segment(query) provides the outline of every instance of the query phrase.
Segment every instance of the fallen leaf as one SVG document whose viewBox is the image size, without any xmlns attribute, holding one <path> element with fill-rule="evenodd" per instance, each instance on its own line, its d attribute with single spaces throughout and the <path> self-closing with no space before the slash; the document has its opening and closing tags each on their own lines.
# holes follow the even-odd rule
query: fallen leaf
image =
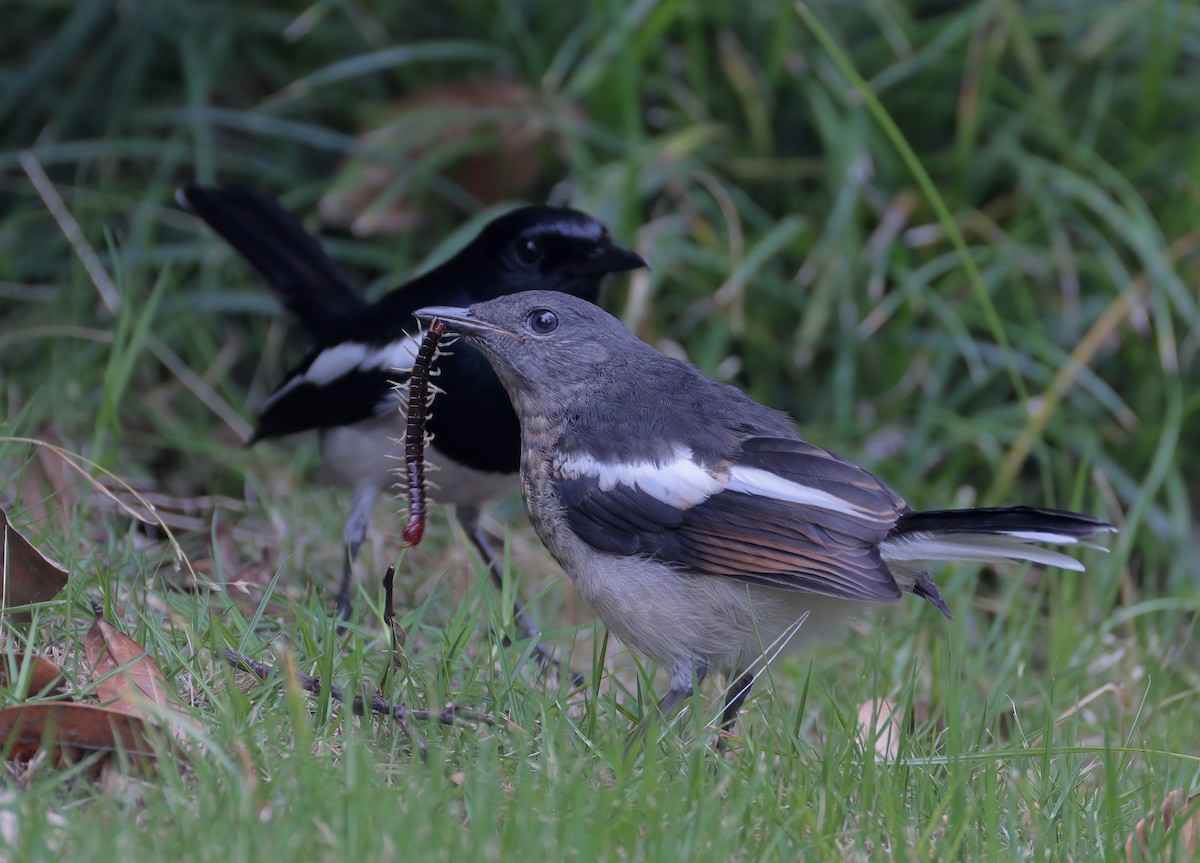
<svg viewBox="0 0 1200 863">
<path fill-rule="evenodd" d="M 0 609 L 4 610 L 49 600 L 59 593 L 68 581 L 68 571 L 46 557 L 29 543 L 12 525 L 4 511 L 0 510 L 0 591 Z"/>
<path fill-rule="evenodd" d="M 49 526 L 53 518 L 60 532 L 69 530 L 69 518 L 65 515 L 73 503 L 81 496 L 79 487 L 66 460 L 56 450 L 43 446 L 34 448 L 35 457 L 29 464 L 19 488 L 17 501 L 24 514 L 27 523 Z M 40 427 L 34 435 L 35 439 L 59 446 L 61 442 L 51 427 Z"/>
<path fill-rule="evenodd" d="M 93 625 L 84 636 L 85 649 L 100 700 L 113 710 L 153 721 L 157 716 L 157 712 L 144 710 L 146 701 L 162 708 L 171 709 L 173 692 L 164 675 L 142 646 L 116 629 L 102 617 L 104 607 L 93 601 L 93 609 L 96 615 Z"/>
<path fill-rule="evenodd" d="M 901 711 L 887 698 L 878 698 L 861 704 L 857 711 L 858 725 L 856 732 L 859 742 L 865 752 L 874 749 L 878 758 L 885 760 L 893 760 L 898 757 L 901 734 Z"/>
<path fill-rule="evenodd" d="M 1194 793 L 1189 797 L 1184 789 L 1180 788 L 1170 792 L 1160 805 L 1158 812 L 1151 812 L 1137 822 L 1126 843 L 1126 858 L 1128 862 L 1153 859 L 1194 859 L 1200 849 L 1200 792 Z M 1186 848 L 1186 855 L 1172 856 L 1170 847 L 1161 847 L 1152 856 L 1150 845 L 1161 846 L 1166 835 L 1180 820 L 1183 824 L 1173 837 L 1175 853 Z"/>
<path fill-rule="evenodd" d="M 68 684 L 63 672 L 57 665 L 41 656 L 25 654 L 17 651 L 8 656 L 0 659 L 0 686 L 10 686 L 19 682 L 19 676 L 26 663 L 33 665 L 28 674 L 26 690 L 16 694 L 17 698 L 23 700 L 32 695 L 61 693 L 67 691 Z"/>
<path fill-rule="evenodd" d="M 30 703 L 0 710 L 0 741 L 9 759 L 26 762 L 43 750 L 67 763 L 73 763 L 86 755 L 97 752 L 120 753 L 134 760 L 154 757 L 155 753 L 148 739 L 148 727 L 140 718 L 107 708 L 70 702 Z"/>
<path fill-rule="evenodd" d="M 505 200 L 536 197 L 545 178 L 561 175 L 561 135 L 558 130 L 586 119 L 577 105 L 547 98 L 524 83 L 489 79 L 440 85 L 410 92 L 403 100 L 390 104 L 361 137 L 365 154 L 384 153 L 414 163 L 426 162 L 485 207 Z M 319 206 L 323 225 L 350 231 L 358 236 L 393 235 L 414 229 L 437 199 L 417 200 L 420 190 L 413 181 L 414 171 L 374 155 L 352 156 L 343 166 Z"/>
</svg>

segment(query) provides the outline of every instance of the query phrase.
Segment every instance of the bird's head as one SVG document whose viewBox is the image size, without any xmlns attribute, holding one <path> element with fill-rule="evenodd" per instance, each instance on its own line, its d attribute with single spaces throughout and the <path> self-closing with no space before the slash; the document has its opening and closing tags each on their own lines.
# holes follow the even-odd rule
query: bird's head
<svg viewBox="0 0 1200 863">
<path fill-rule="evenodd" d="M 581 391 L 594 387 L 617 367 L 636 362 L 642 352 L 657 353 L 630 332 L 620 321 L 588 301 L 564 293 L 538 290 L 509 295 L 463 308 L 430 306 L 413 313 L 424 323 L 439 320 L 487 358 L 519 410 L 525 405 L 544 413 L 552 406 L 565 406 Z"/>
<path fill-rule="evenodd" d="M 595 302 L 598 296 L 600 282 L 605 275 L 645 267 L 648 262 L 634 251 L 615 244 L 603 224 L 584 213 L 572 209 L 541 206 L 528 206 L 514 210 L 491 221 L 462 253 L 473 268 L 481 268 L 491 276 L 487 281 L 488 298 L 535 289 L 561 291 Z"/>
</svg>

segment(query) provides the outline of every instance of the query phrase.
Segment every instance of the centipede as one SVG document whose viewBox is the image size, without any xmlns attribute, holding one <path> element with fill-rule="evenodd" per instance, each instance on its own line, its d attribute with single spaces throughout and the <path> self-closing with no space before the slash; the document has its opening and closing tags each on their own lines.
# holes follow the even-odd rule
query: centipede
<svg viewBox="0 0 1200 863">
<path fill-rule="evenodd" d="M 430 400 L 430 371 L 439 343 L 447 330 L 441 321 L 434 320 L 422 340 L 410 373 L 405 438 L 405 465 L 409 507 L 407 520 L 402 532 L 406 547 L 416 546 L 423 537 L 426 516 L 425 463 L 426 425 Z"/>
</svg>

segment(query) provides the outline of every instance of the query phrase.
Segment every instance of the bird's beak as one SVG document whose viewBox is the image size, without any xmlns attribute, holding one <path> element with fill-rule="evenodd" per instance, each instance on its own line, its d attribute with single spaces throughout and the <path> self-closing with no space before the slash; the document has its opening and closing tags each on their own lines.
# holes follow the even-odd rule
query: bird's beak
<svg viewBox="0 0 1200 863">
<path fill-rule="evenodd" d="M 512 333 L 502 328 L 472 317 L 468 308 L 456 307 L 431 306 L 419 309 L 413 313 L 416 318 L 424 322 L 431 322 L 435 319 L 444 323 L 449 329 L 464 335 L 494 333 L 513 337 Z"/>
<path fill-rule="evenodd" d="M 602 275 L 642 268 L 650 268 L 649 263 L 639 254 L 627 248 L 611 244 L 597 247 L 581 262 L 570 270 L 573 275 L 583 276 Z"/>
</svg>

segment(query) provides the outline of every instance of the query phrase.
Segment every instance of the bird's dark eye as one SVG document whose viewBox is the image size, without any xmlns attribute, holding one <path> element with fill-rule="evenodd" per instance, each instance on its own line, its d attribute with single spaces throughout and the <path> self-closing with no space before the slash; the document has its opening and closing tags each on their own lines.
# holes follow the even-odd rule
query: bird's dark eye
<svg viewBox="0 0 1200 863">
<path fill-rule="evenodd" d="M 548 334 L 553 332 L 558 328 L 559 322 L 557 315 L 553 312 L 547 309 L 536 309 L 529 314 L 528 319 L 528 325 L 533 332 L 539 334 Z"/>
<path fill-rule="evenodd" d="M 543 253 L 540 245 L 535 239 L 519 239 L 516 244 L 515 250 L 518 258 L 525 264 L 532 264 L 536 262 L 541 258 Z"/>
</svg>

